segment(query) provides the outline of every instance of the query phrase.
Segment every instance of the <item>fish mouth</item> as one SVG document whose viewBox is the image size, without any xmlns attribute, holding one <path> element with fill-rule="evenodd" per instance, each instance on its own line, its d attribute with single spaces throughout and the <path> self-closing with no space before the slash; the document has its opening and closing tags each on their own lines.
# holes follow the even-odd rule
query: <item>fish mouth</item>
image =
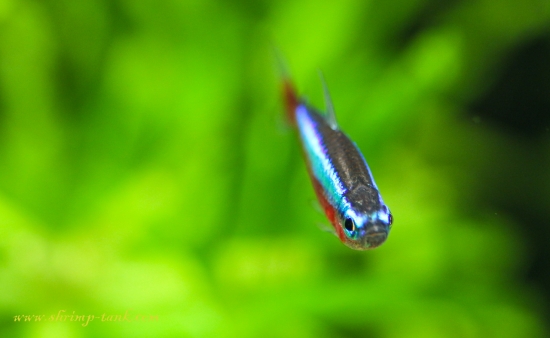
<svg viewBox="0 0 550 338">
<path fill-rule="evenodd" d="M 387 233 L 383 232 L 385 233 L 380 233 L 368 235 L 365 238 L 365 242 L 369 248 L 375 248 L 379 246 L 383 243 L 384 243 L 387 238 Z"/>
<path fill-rule="evenodd" d="M 384 227 L 378 226 L 374 226 L 365 233 L 364 240 L 365 247 L 367 247 L 370 249 L 375 248 L 379 246 L 385 242 L 388 236 L 388 232 Z"/>
</svg>

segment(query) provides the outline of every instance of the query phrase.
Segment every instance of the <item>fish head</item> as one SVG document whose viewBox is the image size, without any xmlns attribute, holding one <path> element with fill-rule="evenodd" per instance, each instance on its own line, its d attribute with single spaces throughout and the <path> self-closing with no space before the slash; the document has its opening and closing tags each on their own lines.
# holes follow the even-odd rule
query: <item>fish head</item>
<svg viewBox="0 0 550 338">
<path fill-rule="evenodd" d="M 392 215 L 388 207 L 381 202 L 365 208 L 360 204 L 358 205 L 349 204 L 341 210 L 338 216 L 338 221 L 341 227 L 343 234 L 343 242 L 352 249 L 361 250 L 367 250 L 376 248 L 386 241 L 393 221 Z"/>
</svg>

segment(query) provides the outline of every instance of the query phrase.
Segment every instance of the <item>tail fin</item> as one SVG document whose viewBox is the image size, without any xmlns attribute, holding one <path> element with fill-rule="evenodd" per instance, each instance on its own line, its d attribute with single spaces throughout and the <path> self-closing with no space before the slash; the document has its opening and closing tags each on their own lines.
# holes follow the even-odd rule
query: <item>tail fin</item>
<svg viewBox="0 0 550 338">
<path fill-rule="evenodd" d="M 282 79 L 282 86 L 283 98 L 285 105 L 288 121 L 294 126 L 296 122 L 295 115 L 295 110 L 299 103 L 297 95 L 284 62 L 280 54 L 277 49 L 273 49 L 275 50 L 275 57 L 276 57 L 280 75 Z"/>
<path fill-rule="evenodd" d="M 283 78 L 283 98 L 285 102 L 287 117 L 289 121 L 292 125 L 295 125 L 296 121 L 295 115 L 295 111 L 298 105 L 298 99 L 296 93 L 292 84 L 288 78 Z"/>
</svg>

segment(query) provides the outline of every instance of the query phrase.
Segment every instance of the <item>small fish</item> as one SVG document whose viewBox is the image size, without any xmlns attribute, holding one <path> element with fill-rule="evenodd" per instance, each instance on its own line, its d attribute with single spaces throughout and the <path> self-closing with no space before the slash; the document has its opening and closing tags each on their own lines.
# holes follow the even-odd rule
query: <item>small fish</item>
<svg viewBox="0 0 550 338">
<path fill-rule="evenodd" d="M 325 99 L 326 113 L 322 114 L 298 97 L 288 75 L 283 70 L 283 93 L 288 119 L 298 130 L 306 165 L 318 199 L 334 229 L 335 233 L 344 244 L 353 249 L 360 250 L 366 250 L 375 248 L 382 244 L 387 238 L 393 221 L 391 213 L 383 201 L 366 161 L 356 145 L 340 130 L 336 121 L 333 105 L 325 82 L 321 75 Z"/>
</svg>

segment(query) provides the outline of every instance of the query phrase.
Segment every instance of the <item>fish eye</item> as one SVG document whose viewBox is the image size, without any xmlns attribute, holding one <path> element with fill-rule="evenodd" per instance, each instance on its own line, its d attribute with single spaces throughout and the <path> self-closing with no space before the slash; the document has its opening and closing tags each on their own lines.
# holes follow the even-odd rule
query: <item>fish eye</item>
<svg viewBox="0 0 550 338">
<path fill-rule="evenodd" d="M 345 229 L 349 232 L 351 233 L 355 232 L 356 228 L 354 221 L 350 218 L 346 218 L 344 225 Z"/>
</svg>

